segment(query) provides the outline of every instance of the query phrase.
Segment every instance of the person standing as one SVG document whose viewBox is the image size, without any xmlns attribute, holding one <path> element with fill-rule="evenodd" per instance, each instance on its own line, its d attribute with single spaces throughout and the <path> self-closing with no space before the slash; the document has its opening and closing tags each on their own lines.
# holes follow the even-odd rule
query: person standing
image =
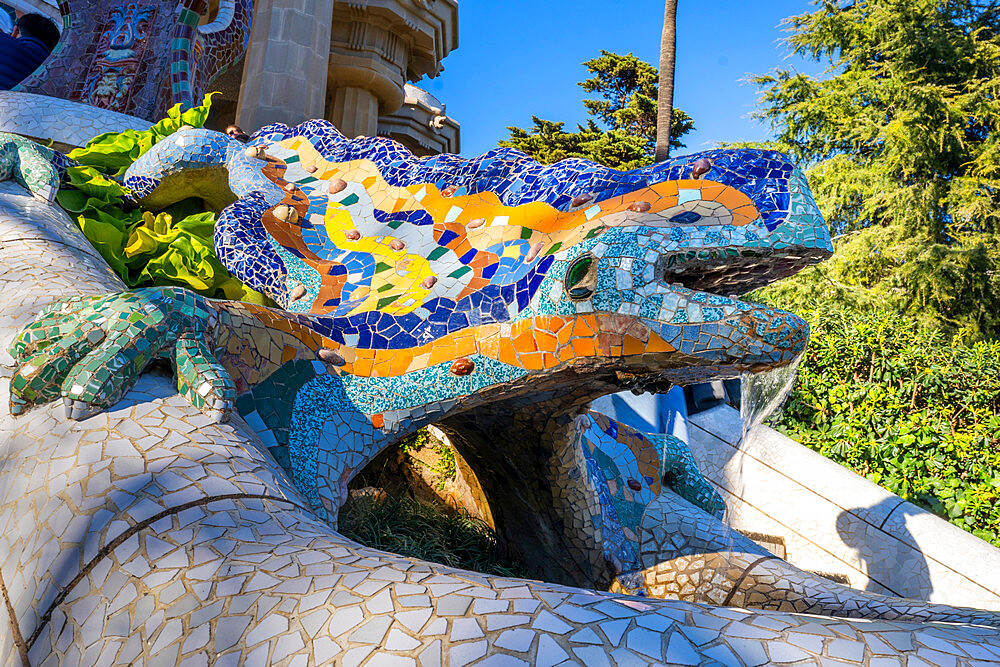
<svg viewBox="0 0 1000 667">
<path fill-rule="evenodd" d="M 40 14 L 28 13 L 18 18 L 10 34 L 0 33 L 0 90 L 10 90 L 41 65 L 58 43 L 60 35 L 57 26 L 48 18 Z"/>
</svg>

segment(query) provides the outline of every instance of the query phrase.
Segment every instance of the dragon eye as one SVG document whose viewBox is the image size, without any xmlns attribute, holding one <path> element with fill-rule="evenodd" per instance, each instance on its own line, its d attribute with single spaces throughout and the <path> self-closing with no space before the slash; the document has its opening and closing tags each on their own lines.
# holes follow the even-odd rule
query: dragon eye
<svg viewBox="0 0 1000 667">
<path fill-rule="evenodd" d="M 574 260 L 568 267 L 564 281 L 564 287 L 569 297 L 574 300 L 581 300 L 589 298 L 594 292 L 596 280 L 596 271 L 597 263 L 592 255 L 584 254 Z"/>
</svg>

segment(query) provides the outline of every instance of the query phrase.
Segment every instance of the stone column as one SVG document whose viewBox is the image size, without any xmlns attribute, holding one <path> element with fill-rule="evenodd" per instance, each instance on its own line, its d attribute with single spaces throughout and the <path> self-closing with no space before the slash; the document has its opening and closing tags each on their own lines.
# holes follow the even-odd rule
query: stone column
<svg viewBox="0 0 1000 667">
<path fill-rule="evenodd" d="M 280 121 L 293 126 L 308 119 L 324 117 L 329 60 L 332 16 L 331 0 L 256 0 L 252 39 L 247 54 L 237 112 L 237 123 L 249 133 L 266 124 Z"/>
<path fill-rule="evenodd" d="M 333 25 L 330 33 L 326 115 L 346 137 L 375 136 L 378 131 L 378 116 L 397 112 L 404 103 L 404 83 L 427 75 L 436 76 L 441 70 L 441 59 L 457 46 L 458 8 L 456 0 L 333 0 Z"/>
<path fill-rule="evenodd" d="M 327 113 L 327 118 L 348 138 L 359 136 L 375 136 L 378 128 L 379 100 L 371 91 L 356 87 L 337 87 L 330 92 Z"/>
</svg>

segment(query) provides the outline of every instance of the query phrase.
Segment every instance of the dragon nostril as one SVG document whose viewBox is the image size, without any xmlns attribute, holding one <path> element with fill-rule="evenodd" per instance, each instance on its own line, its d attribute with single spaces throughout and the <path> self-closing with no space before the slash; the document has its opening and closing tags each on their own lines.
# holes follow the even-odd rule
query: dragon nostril
<svg viewBox="0 0 1000 667">
<path fill-rule="evenodd" d="M 671 217 L 670 222 L 689 224 L 697 222 L 703 217 L 699 213 L 692 211 L 684 211 Z"/>
</svg>

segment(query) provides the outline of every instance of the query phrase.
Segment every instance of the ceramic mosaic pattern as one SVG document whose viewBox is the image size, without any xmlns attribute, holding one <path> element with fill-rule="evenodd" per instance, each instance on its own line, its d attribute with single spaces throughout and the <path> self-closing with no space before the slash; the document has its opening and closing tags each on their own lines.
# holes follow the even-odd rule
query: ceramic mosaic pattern
<svg viewBox="0 0 1000 667">
<path fill-rule="evenodd" d="M 249 44 L 253 12 L 252 2 L 245 0 L 219 0 L 217 14 L 212 22 L 194 27 L 192 40 L 185 49 L 183 43 L 176 44 L 172 69 L 172 90 L 175 96 L 188 94 L 193 101 L 199 100 L 202 95 L 211 90 L 209 83 L 226 72 L 243 57 Z M 182 87 L 185 81 L 189 85 L 193 77 L 197 89 L 185 92 Z M 189 68 L 193 65 L 196 74 L 191 78 Z"/>
<path fill-rule="evenodd" d="M 588 470 L 600 500 L 602 515 L 602 534 L 605 559 L 611 563 L 617 576 L 630 591 L 641 591 L 633 575 L 642 569 L 639 559 L 639 525 L 649 503 L 661 493 L 663 479 L 677 493 L 708 512 L 721 515 L 725 508 L 721 498 L 699 472 L 685 443 L 672 435 L 643 433 L 592 410 L 582 430 L 580 445 L 587 460 Z"/>
<path fill-rule="evenodd" d="M 111 8 L 101 30 L 96 49 L 96 57 L 85 74 L 84 85 L 78 101 L 100 108 L 123 110 L 127 108 L 133 85 L 143 58 L 150 26 L 154 24 L 158 6 L 150 4 L 144 5 L 134 2 L 127 2 Z"/>
<path fill-rule="evenodd" d="M 829 239 L 815 208 L 792 215 L 788 207 L 809 195 L 797 190 L 792 168 L 773 152 L 711 153 L 719 181 L 684 179 L 697 157 L 631 173 L 619 173 L 580 160 L 546 168 L 513 151 L 495 151 L 470 162 L 450 155 L 419 160 L 387 140 L 346 141 L 330 124 L 313 120 L 294 130 L 280 125 L 263 129 L 249 147 L 207 130 L 183 130 L 155 147 L 132 166 L 124 179 L 139 200 L 162 199 L 185 170 L 225 166 L 229 185 L 240 200 L 221 214 L 216 241 L 218 256 L 232 273 L 288 308 L 280 315 L 262 310 L 245 318 L 293 333 L 308 349 L 275 351 L 268 360 L 285 368 L 277 376 L 240 369 L 234 382 L 245 414 L 289 434 L 274 445 L 313 505 L 328 515 L 343 501 L 344 483 L 377 449 L 422 424 L 464 407 L 460 401 L 486 389 L 578 363 L 599 367 L 620 357 L 630 359 L 636 379 L 652 375 L 682 379 L 719 374 L 722 363 L 736 369 L 788 363 L 805 345 L 805 325 L 793 316 L 663 282 L 664 272 L 676 272 L 670 260 L 705 251 L 704 261 L 729 253 L 739 258 L 750 240 L 749 257 L 768 256 L 754 266 L 762 281 L 775 265 L 786 267 L 827 254 Z M 100 406 L 114 397 L 66 380 L 63 388 L 72 399 Z M 321 444 L 321 425 L 339 421 L 338 439 Z M 718 288 L 746 290 L 745 280 L 717 280 Z M 317 356 L 327 363 L 328 372 L 316 374 Z M 194 194 L 185 180 L 177 199 Z M 274 409 L 275 394 L 282 395 L 285 407 Z"/>
<path fill-rule="evenodd" d="M 217 254 L 231 272 L 288 308 L 284 311 L 203 299 L 172 289 L 138 290 L 92 303 L 66 303 L 41 318 L 11 350 L 20 368 L 11 382 L 16 412 L 61 396 L 70 418 L 79 419 L 118 401 L 149 361 L 165 356 L 179 368 L 178 389 L 219 420 L 235 406 L 257 430 L 318 514 L 333 523 L 350 479 L 386 446 L 422 426 L 473 409 L 487 392 L 513 412 L 535 410 L 543 399 L 551 403 L 541 414 L 558 422 L 591 399 L 624 384 L 685 381 L 788 363 L 803 351 L 807 327 L 794 316 L 668 283 L 664 276 L 708 275 L 677 266 L 711 267 L 718 257 L 730 256 L 753 276 L 715 278 L 713 286 L 735 292 L 829 252 L 829 236 L 794 171 L 776 152 L 716 152 L 625 174 L 577 160 L 545 168 L 514 151 L 498 151 L 470 161 L 447 155 L 419 161 L 389 140 L 346 141 L 329 123 L 312 121 L 294 130 L 280 125 L 263 129 L 249 147 L 208 130 L 184 130 L 159 143 L 128 170 L 124 181 L 138 200 L 161 206 L 212 189 L 220 177 L 239 199 L 221 214 L 216 237 Z M 540 424 L 525 427 L 544 436 L 539 445 L 552 456 L 543 466 L 515 466 L 525 486 L 553 489 L 534 495 L 525 511 L 540 517 L 536 533 L 557 532 L 558 568 L 537 573 L 583 584 L 636 569 L 635 528 L 643 505 L 625 497 L 623 478 L 612 491 L 591 473 L 576 429 Z M 670 472 L 678 489 L 719 507 L 691 465 L 678 464 L 675 470 L 644 471 L 651 480 Z M 715 180 L 690 178 L 694 164 L 710 159 Z M 495 429 L 521 441 L 505 414 Z M 203 176 L 193 184 L 186 175 L 194 169 Z"/>
<path fill-rule="evenodd" d="M 0 132 L 0 180 L 12 179 L 46 201 L 53 202 L 70 161 L 59 153 L 16 135 Z"/>
<path fill-rule="evenodd" d="M 64 25 L 63 38 L 42 66 L 15 88 L 19 91 L 37 93 L 149 119 L 159 118 L 175 103 L 190 105 L 199 100 L 212 81 L 243 55 L 249 42 L 252 0 L 222 0 L 217 20 L 199 29 L 200 14 L 195 10 L 204 4 L 196 0 L 132 0 L 109 5 L 98 0 L 66 0 L 60 4 Z"/>
<path fill-rule="evenodd" d="M 726 524 L 668 490 L 651 503 L 642 519 L 640 557 L 644 568 L 641 574 L 646 592 L 655 597 L 842 617 L 921 621 L 961 622 L 1000 627 L 1000 613 L 954 607 L 863 592 L 794 567 L 730 528 Z"/>
<path fill-rule="evenodd" d="M 543 665 L 726 664 L 972 665 L 1000 663 L 1000 632 L 983 626 L 838 619 L 771 611 L 753 611 L 670 600 L 652 600 L 465 572 L 367 549 L 344 539 L 307 509 L 307 502 L 247 422 L 234 415 L 230 423 L 216 423 L 178 394 L 168 376 L 147 373 L 112 410 L 71 422 L 52 406 L 41 406 L 15 418 L 0 413 L 0 524 L 1 617 L 11 632 L 0 634 L 0 646 L 5 664 L 198 664 Z M 62 212 L 9 183 L 0 183 L 0 264 L 7 279 L 0 317 L 0 342 L 11 340 L 58 296 L 97 297 L 123 288 Z M 0 384 L 14 371 L 11 359 L 5 359 Z"/>
<path fill-rule="evenodd" d="M 0 91 L 0 131 L 22 135 L 38 139 L 51 140 L 70 147 L 82 146 L 93 137 L 106 132 L 121 132 L 127 130 L 141 130 L 149 128 L 148 122 L 127 115 L 41 95 L 11 91 Z"/>
</svg>

